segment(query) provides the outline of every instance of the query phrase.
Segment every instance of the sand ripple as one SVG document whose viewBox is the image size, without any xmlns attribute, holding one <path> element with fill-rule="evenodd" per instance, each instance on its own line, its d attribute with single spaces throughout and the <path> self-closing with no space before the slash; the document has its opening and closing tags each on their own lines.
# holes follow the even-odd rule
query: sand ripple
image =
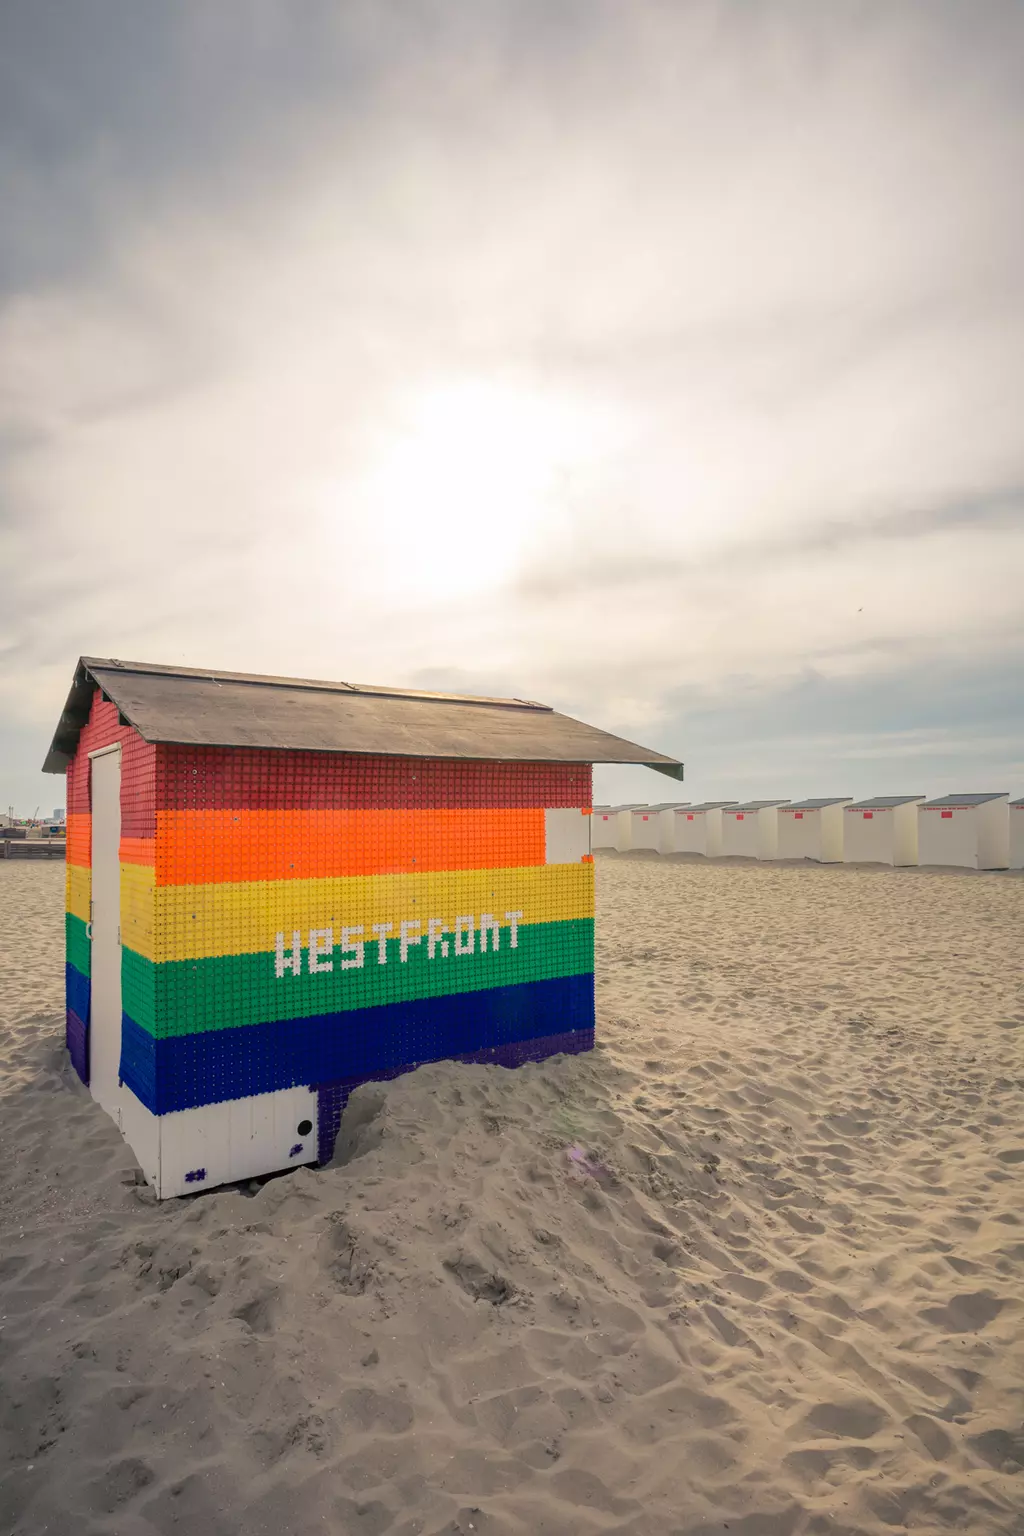
<svg viewBox="0 0 1024 1536">
<path fill-rule="evenodd" d="M 74 1530 L 80 1536 L 273 1535 L 462 1536 L 874 1536 L 902 1529 L 1019 1536 L 1024 1529 L 1024 1169 L 1024 1004 L 1019 957 L 1024 881 L 911 872 L 734 866 L 612 856 L 599 861 L 600 1050 L 515 1072 L 439 1065 L 355 1095 L 334 1166 L 157 1206 L 135 1182 L 132 1155 L 63 1066 L 59 1023 L 61 871 L 0 864 L 0 997 L 7 1023 L 0 1035 L 0 1529 L 30 1536 Z"/>
</svg>

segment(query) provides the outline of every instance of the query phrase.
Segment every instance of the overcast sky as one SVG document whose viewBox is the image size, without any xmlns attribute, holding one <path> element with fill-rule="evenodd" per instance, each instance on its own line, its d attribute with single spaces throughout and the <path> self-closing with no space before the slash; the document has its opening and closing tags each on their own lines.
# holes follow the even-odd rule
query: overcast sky
<svg viewBox="0 0 1024 1536">
<path fill-rule="evenodd" d="M 686 797 L 1024 788 L 1024 6 L 1012 0 L 686 4 L 686 0 L 460 0 L 449 3 L 319 0 L 28 0 L 0 6 L 0 803 L 62 805 L 63 785 L 38 773 L 79 654 L 538 697 L 687 761 Z M 598 796 L 670 799 L 671 783 L 642 769 L 602 773 Z"/>
</svg>

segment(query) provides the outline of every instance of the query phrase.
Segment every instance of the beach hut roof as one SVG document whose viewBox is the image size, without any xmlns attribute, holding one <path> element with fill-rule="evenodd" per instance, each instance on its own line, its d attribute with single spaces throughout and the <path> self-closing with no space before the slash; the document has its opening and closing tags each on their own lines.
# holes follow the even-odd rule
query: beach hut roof
<svg viewBox="0 0 1024 1536">
<path fill-rule="evenodd" d="M 1010 802 L 1012 808 L 1019 809 L 1024 808 L 1024 797 L 1021 798 Z"/>
<path fill-rule="evenodd" d="M 849 802 L 853 798 L 848 796 L 836 797 L 810 798 L 794 802 L 786 802 L 786 810 L 794 810 L 819 809 Z"/>
<path fill-rule="evenodd" d="M 972 808 L 993 801 L 1001 799 L 1008 799 L 1009 791 L 966 794 L 953 794 L 926 802 L 928 808 Z"/>
<path fill-rule="evenodd" d="M 664 803 L 646 804 L 638 804 L 629 808 L 637 813 L 655 813 L 671 809 L 688 808 L 688 802 L 662 802 Z"/>
<path fill-rule="evenodd" d="M 858 801 L 847 808 L 857 810 L 895 808 L 903 805 L 926 800 L 926 796 L 922 794 L 912 795 L 882 796 Z"/>
<path fill-rule="evenodd" d="M 737 802 L 733 801 L 708 801 L 682 807 L 689 812 L 704 812 L 716 809 L 731 808 L 736 806 Z"/>
<path fill-rule="evenodd" d="M 731 810 L 743 813 L 789 804 L 785 799 L 765 799 L 763 800 L 753 800 L 741 803 L 733 803 L 725 807 Z"/>
<path fill-rule="evenodd" d="M 115 704 L 124 723 L 135 728 L 146 741 L 204 747 L 260 748 L 502 762 L 641 763 L 681 780 L 684 766 L 678 761 L 585 724 L 534 701 L 471 696 L 375 686 L 145 664 L 108 659 L 82 658 L 42 770 L 63 773 L 74 754 L 96 690 Z"/>
</svg>

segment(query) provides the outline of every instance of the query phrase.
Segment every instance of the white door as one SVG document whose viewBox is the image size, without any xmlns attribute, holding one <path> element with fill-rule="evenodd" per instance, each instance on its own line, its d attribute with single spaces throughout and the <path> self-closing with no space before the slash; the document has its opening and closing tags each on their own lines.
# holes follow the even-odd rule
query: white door
<svg viewBox="0 0 1024 1536">
<path fill-rule="evenodd" d="M 120 863 L 119 852 L 121 825 L 120 802 L 121 754 L 119 746 L 91 758 L 91 858 L 92 898 L 91 995 L 89 1033 L 89 1069 L 91 1094 L 119 1125 L 119 1068 L 121 1045 Z"/>
</svg>

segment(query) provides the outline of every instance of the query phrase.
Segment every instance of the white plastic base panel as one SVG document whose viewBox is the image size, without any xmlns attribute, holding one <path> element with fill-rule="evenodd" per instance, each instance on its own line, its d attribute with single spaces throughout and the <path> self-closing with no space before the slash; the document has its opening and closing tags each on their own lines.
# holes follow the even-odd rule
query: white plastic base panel
<svg viewBox="0 0 1024 1536">
<path fill-rule="evenodd" d="M 135 1156 L 149 1185 L 159 1194 L 160 1184 L 160 1118 L 152 1114 L 123 1083 L 120 1088 L 117 1121 L 125 1140 Z"/>
<path fill-rule="evenodd" d="M 122 1090 L 121 1128 L 148 1181 L 162 1200 L 316 1161 L 318 1124 L 316 1092 L 303 1086 L 154 1117 L 126 1088 Z"/>
</svg>

